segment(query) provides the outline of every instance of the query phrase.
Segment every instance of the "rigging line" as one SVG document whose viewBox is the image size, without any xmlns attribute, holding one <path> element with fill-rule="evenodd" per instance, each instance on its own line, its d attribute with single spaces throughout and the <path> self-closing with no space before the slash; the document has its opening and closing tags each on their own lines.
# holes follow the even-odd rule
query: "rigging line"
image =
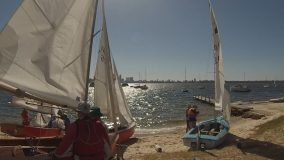
<svg viewBox="0 0 284 160">
<path fill-rule="evenodd" d="M 95 33 L 93 34 L 92 38 L 94 38 L 97 34 L 101 32 L 101 29 L 100 29 Z"/>
</svg>

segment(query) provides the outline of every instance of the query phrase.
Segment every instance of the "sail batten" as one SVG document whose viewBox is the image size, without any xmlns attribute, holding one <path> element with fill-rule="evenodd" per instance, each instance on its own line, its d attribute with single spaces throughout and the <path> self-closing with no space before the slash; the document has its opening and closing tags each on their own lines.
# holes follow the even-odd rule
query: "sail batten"
<svg viewBox="0 0 284 160">
<path fill-rule="evenodd" d="M 89 55 L 88 55 L 91 43 L 93 18 L 95 15 L 95 0 L 89 0 L 79 1 L 73 0 L 24 0 L 3 30 L 0 35 L 0 80 L 14 87 L 18 88 L 35 96 L 58 104 L 67 105 L 73 107 L 77 106 L 76 98 L 85 98 L 87 70 Z"/>
</svg>

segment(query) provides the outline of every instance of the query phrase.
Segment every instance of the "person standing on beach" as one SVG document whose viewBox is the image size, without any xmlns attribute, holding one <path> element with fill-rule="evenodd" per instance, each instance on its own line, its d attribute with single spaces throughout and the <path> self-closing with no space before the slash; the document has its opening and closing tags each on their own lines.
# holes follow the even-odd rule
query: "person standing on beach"
<svg viewBox="0 0 284 160">
<path fill-rule="evenodd" d="M 199 113 L 198 109 L 197 111 L 197 106 L 195 105 L 191 106 L 193 105 L 190 105 L 187 110 L 187 127 L 188 125 L 187 129 L 188 127 L 187 131 L 191 129 L 196 127 L 197 116 Z"/>
<path fill-rule="evenodd" d="M 102 123 L 98 120 L 93 119 L 89 117 L 90 109 L 90 105 L 86 103 L 79 103 L 77 110 L 78 118 L 75 122 L 71 123 L 66 133 L 58 147 L 55 152 L 55 156 L 58 158 L 70 159 L 91 160 L 95 159 L 98 160 L 102 160 L 109 159 L 110 155 L 107 155 L 107 151 L 105 151 L 105 148 L 110 148 L 110 141 L 107 133 Z M 105 147 L 106 144 L 109 147 Z"/>
<path fill-rule="evenodd" d="M 187 133 L 190 127 L 190 123 L 188 114 L 190 107 L 191 109 L 191 104 L 189 104 L 185 112 L 186 118 L 186 131 Z"/>
<path fill-rule="evenodd" d="M 70 120 L 66 114 L 61 110 L 60 110 L 56 113 L 60 116 L 60 120 L 61 118 L 64 122 L 65 130 L 67 130 L 70 124 Z"/>
</svg>

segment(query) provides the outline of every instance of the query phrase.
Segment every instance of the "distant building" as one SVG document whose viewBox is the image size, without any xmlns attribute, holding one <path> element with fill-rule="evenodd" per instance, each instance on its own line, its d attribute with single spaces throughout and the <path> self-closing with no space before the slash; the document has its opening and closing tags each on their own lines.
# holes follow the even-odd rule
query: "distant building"
<svg viewBox="0 0 284 160">
<path fill-rule="evenodd" d="M 120 82 L 124 82 L 124 80 L 120 74 L 119 76 Z"/>
<path fill-rule="evenodd" d="M 125 82 L 134 82 L 134 78 L 132 77 L 126 77 Z"/>
</svg>

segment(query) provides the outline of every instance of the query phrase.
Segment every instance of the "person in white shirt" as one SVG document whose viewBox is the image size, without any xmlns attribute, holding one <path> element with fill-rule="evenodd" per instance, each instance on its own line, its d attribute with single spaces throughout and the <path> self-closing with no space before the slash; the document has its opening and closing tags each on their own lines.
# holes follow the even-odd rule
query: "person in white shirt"
<svg viewBox="0 0 284 160">
<path fill-rule="evenodd" d="M 62 119 L 58 117 L 54 117 L 56 118 L 52 121 L 51 128 L 58 128 L 64 130 L 65 130 L 65 127 L 64 120 L 62 120 Z"/>
</svg>

